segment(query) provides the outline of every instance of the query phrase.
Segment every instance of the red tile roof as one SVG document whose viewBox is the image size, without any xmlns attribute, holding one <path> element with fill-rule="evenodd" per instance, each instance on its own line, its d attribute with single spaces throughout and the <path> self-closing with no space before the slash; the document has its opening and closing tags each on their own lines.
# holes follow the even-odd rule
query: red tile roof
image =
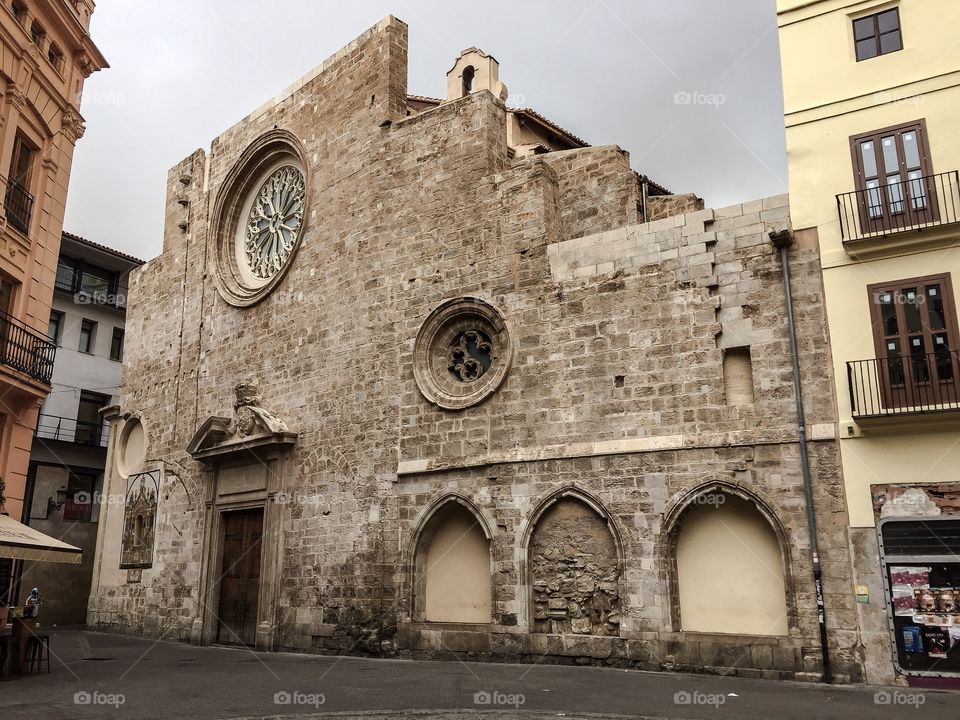
<svg viewBox="0 0 960 720">
<path fill-rule="evenodd" d="M 87 245 L 98 250 L 103 251 L 130 262 L 139 265 L 143 265 L 145 261 L 109 247 L 89 240 L 85 238 L 63 230 L 62 236 L 76 242 Z"/>
</svg>

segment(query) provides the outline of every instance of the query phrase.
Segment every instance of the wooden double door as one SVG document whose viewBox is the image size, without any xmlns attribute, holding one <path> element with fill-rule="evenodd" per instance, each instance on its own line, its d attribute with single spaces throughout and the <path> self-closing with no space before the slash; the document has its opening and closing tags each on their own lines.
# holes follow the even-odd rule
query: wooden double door
<svg viewBox="0 0 960 720">
<path fill-rule="evenodd" d="M 882 392 L 884 408 L 920 408 L 957 403 L 960 399 L 960 339 L 950 273 L 934 275 L 869 286 L 875 343 L 878 354 L 876 371 Z"/>
<path fill-rule="evenodd" d="M 224 512 L 221 518 L 223 531 L 222 558 L 218 612 L 217 642 L 255 646 L 259 599 L 261 568 L 261 549 L 264 513 L 263 508 Z"/>
<path fill-rule="evenodd" d="M 861 231 L 868 233 L 895 231 L 936 222 L 939 218 L 937 195 L 923 120 L 850 138 L 858 190 Z"/>
</svg>

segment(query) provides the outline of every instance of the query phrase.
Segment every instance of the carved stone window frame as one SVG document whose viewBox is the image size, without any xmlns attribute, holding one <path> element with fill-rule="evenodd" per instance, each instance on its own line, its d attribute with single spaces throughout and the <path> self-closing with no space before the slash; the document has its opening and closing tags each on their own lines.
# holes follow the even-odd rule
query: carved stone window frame
<svg viewBox="0 0 960 720">
<path fill-rule="evenodd" d="M 218 192 L 211 217 L 210 240 L 212 244 L 213 274 L 218 291 L 226 302 L 236 307 L 249 307 L 263 300 L 282 280 L 293 263 L 303 239 L 309 219 L 311 177 L 306 152 L 299 140 L 287 130 L 275 129 L 261 136 L 246 148 L 227 175 Z M 241 267 L 238 260 L 237 246 L 238 228 L 247 221 L 244 212 L 249 212 L 251 195 L 270 174 L 283 165 L 293 165 L 303 174 L 305 191 L 303 217 L 292 249 L 280 269 L 271 277 L 263 281 L 255 280 L 247 269 Z"/>
<path fill-rule="evenodd" d="M 504 381 L 510 369 L 514 352 L 513 343 L 508 323 L 500 311 L 484 300 L 474 297 L 463 297 L 446 301 L 432 311 L 421 327 L 415 340 L 413 362 L 414 377 L 421 394 L 430 402 L 444 409 L 459 410 L 478 404 L 494 393 Z M 471 330 L 480 330 L 492 341 L 491 366 L 476 379 L 466 381 L 458 380 L 449 371 L 450 354 L 454 340 L 459 334 Z"/>
</svg>

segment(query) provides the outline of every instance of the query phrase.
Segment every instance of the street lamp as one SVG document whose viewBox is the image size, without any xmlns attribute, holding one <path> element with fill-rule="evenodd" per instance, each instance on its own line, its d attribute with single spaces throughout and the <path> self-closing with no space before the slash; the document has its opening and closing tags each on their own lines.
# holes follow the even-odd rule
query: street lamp
<svg viewBox="0 0 960 720">
<path fill-rule="evenodd" d="M 66 487 L 61 487 L 56 492 L 57 498 L 55 502 L 52 497 L 48 497 L 47 513 L 48 517 L 52 512 L 61 510 L 66 501 L 67 491 Z"/>
</svg>

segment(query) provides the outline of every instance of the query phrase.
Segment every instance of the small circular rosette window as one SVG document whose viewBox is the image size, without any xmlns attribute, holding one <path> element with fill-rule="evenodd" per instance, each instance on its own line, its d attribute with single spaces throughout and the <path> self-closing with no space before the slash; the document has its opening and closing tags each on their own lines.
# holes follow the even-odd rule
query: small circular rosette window
<svg viewBox="0 0 960 720">
<path fill-rule="evenodd" d="M 434 310 L 426 320 L 417 336 L 414 352 L 414 376 L 420 390 L 426 399 L 442 408 L 461 409 L 479 403 L 496 391 L 507 375 L 512 359 L 513 348 L 507 322 L 498 310 L 482 300 L 468 297 L 447 301 Z"/>
</svg>

